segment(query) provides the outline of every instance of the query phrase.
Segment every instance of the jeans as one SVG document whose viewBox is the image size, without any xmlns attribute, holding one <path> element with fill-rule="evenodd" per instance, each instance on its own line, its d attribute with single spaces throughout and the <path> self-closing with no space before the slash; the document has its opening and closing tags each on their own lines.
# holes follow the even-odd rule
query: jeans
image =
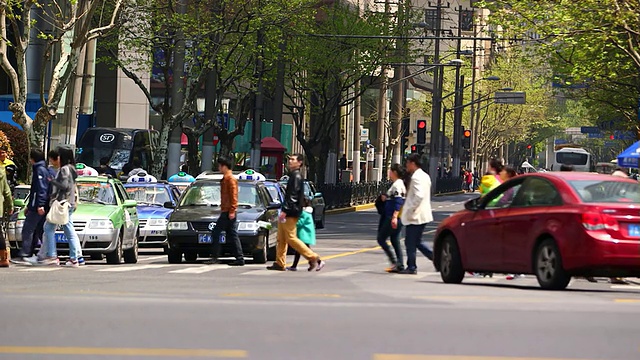
<svg viewBox="0 0 640 360">
<path fill-rule="evenodd" d="M 400 268 L 403 268 L 403 259 L 402 250 L 399 239 L 402 227 L 401 219 L 398 219 L 397 228 L 393 230 L 390 217 L 386 217 L 379 228 L 377 241 L 389 259 L 392 264 Z M 390 238 L 395 254 L 391 250 L 387 242 L 387 238 Z"/>
<path fill-rule="evenodd" d="M 243 260 L 243 250 L 237 233 L 236 224 L 236 218 L 230 220 L 228 212 L 222 212 L 220 215 L 212 232 L 212 250 L 213 258 L 216 259 L 220 256 L 221 249 L 221 245 L 219 240 L 221 232 L 224 230 L 226 234 L 226 240 L 233 248 L 232 255 L 238 260 Z"/>
<path fill-rule="evenodd" d="M 33 246 L 34 236 L 38 230 L 38 226 L 42 218 L 44 218 L 44 215 L 39 215 L 37 210 L 29 210 L 26 215 L 21 235 L 22 239 L 22 244 L 20 252 L 19 257 L 31 257 L 33 254 Z"/>
<path fill-rule="evenodd" d="M 427 246 L 422 243 L 422 234 L 426 225 L 427 224 L 413 225 L 407 225 L 406 228 L 405 244 L 407 255 L 407 266 L 408 270 L 413 271 L 417 270 L 416 259 L 417 250 L 424 254 L 429 260 L 433 260 L 433 253 Z"/>
<path fill-rule="evenodd" d="M 69 222 L 66 224 L 61 226 L 64 233 L 68 241 L 69 247 L 69 256 L 70 260 L 76 260 L 82 257 L 81 245 L 73 224 L 72 219 L 73 210 L 69 209 Z M 46 253 L 46 257 L 52 258 L 57 256 L 57 251 L 55 235 L 56 229 L 58 225 L 50 223 L 47 221 L 44 226 L 43 246 Z"/>
</svg>

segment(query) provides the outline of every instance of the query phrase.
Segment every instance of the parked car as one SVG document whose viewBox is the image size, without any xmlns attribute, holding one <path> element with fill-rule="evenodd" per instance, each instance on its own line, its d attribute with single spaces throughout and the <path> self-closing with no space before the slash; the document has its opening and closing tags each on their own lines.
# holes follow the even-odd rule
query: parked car
<svg viewBox="0 0 640 360">
<path fill-rule="evenodd" d="M 194 262 L 200 257 L 211 257 L 211 244 L 214 240 L 226 245 L 226 234 L 222 234 L 219 239 L 211 239 L 211 232 L 221 212 L 220 208 L 221 198 L 219 180 L 201 178 L 192 184 L 181 197 L 179 204 L 169 218 L 167 235 L 169 247 L 168 252 L 168 262 L 173 263 L 180 263 L 184 254 L 185 261 Z M 262 182 L 238 180 L 238 193 L 237 230 L 245 255 L 252 257 L 254 262 L 261 263 L 274 259 L 277 239 L 277 224 L 278 210 L 281 205 L 272 201 L 268 191 Z M 230 254 L 229 247 L 225 245 L 221 246 L 222 256 Z M 169 208 L 174 207 L 170 202 L 164 205 Z"/>
<path fill-rule="evenodd" d="M 138 216 L 136 208 L 136 201 L 130 200 L 121 182 L 113 178 L 101 176 L 92 176 L 88 177 L 80 176 L 77 180 L 79 202 L 72 218 L 74 227 L 82 245 L 82 250 L 85 255 L 89 255 L 93 260 L 102 259 L 104 254 L 108 264 L 120 264 L 124 258 L 125 263 L 136 263 L 138 259 Z M 8 223 L 8 238 L 13 249 L 21 248 L 21 233 L 25 218 L 24 209 Z M 62 254 L 68 253 L 68 240 L 62 231 L 58 229 L 55 234 L 58 252 Z"/>
<path fill-rule="evenodd" d="M 313 217 L 315 222 L 316 228 L 321 229 L 325 228 L 325 216 L 326 206 L 324 198 L 322 193 L 317 191 L 317 189 L 314 183 L 308 180 L 304 180 L 304 192 L 305 196 L 310 200 L 313 211 Z M 282 185 L 282 187 L 286 192 L 286 188 L 288 177 L 287 180 L 279 180 L 278 183 Z"/>
<path fill-rule="evenodd" d="M 284 201 L 284 197 L 285 187 L 281 184 L 276 181 L 266 180 L 264 184 L 272 198 L 273 202 L 278 202 L 276 203 L 282 204 Z"/>
<path fill-rule="evenodd" d="M 172 203 L 174 207 L 177 206 L 180 196 L 180 191 L 175 186 L 165 182 L 157 182 L 143 183 L 133 182 L 124 184 L 125 189 L 129 197 L 137 202 L 137 209 L 139 221 L 138 243 L 140 247 L 151 247 L 168 249 L 166 230 L 169 216 L 173 210 L 163 206 L 168 202 Z"/>
<path fill-rule="evenodd" d="M 546 172 L 528 174 L 516 177 L 498 187 L 482 198 L 473 199 L 465 204 L 465 209 L 444 220 L 436 230 L 434 246 L 434 265 L 440 272 L 443 281 L 447 283 L 459 283 L 463 281 L 465 272 L 535 274 L 541 287 L 545 289 L 565 289 L 572 276 L 640 277 L 640 188 L 635 181 L 608 175 L 574 172 Z"/>
</svg>

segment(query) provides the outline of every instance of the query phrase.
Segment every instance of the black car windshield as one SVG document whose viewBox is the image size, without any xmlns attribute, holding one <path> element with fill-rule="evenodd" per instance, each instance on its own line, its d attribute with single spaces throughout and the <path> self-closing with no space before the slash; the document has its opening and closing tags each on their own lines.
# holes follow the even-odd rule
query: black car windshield
<svg viewBox="0 0 640 360">
<path fill-rule="evenodd" d="M 200 184 L 194 184 L 190 186 L 182 197 L 180 206 L 220 206 L 221 202 L 220 183 L 204 183 Z M 239 205 L 259 206 L 261 204 L 256 187 L 253 183 L 238 183 L 238 201 Z"/>
<path fill-rule="evenodd" d="M 113 187 L 107 182 L 77 182 L 78 196 L 81 202 L 88 202 L 101 204 L 106 205 L 115 205 L 117 204 Z"/>
<path fill-rule="evenodd" d="M 640 203 L 640 186 L 636 183 L 623 181 L 609 180 L 602 181 L 594 180 L 572 180 L 568 182 L 577 192 L 583 202 L 588 203 Z"/>
<path fill-rule="evenodd" d="M 147 204 L 154 205 L 163 206 L 164 203 L 171 201 L 170 195 L 168 189 L 162 186 L 127 186 L 126 191 L 131 199 L 136 200 L 140 204 Z"/>
</svg>

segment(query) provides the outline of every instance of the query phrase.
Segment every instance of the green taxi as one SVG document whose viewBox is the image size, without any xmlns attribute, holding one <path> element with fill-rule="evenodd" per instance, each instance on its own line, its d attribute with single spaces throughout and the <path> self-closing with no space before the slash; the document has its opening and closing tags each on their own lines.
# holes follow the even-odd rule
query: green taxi
<svg viewBox="0 0 640 360">
<path fill-rule="evenodd" d="M 136 201 L 130 199 L 121 182 L 110 177 L 100 176 L 81 176 L 76 179 L 79 199 L 76 211 L 72 214 L 72 221 L 82 247 L 83 254 L 94 260 L 102 260 L 104 254 L 108 264 L 130 263 L 136 263 L 138 259 L 138 227 L 139 223 L 136 205 Z M 21 245 L 21 232 L 25 217 L 23 209 L 8 225 L 8 237 L 12 247 Z M 68 253 L 68 240 L 62 231 L 58 230 L 55 235 L 58 253 Z"/>
</svg>

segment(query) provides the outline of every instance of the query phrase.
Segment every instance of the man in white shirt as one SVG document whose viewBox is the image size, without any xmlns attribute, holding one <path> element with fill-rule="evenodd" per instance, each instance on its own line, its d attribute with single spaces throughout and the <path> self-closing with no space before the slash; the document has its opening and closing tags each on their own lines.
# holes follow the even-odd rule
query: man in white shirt
<svg viewBox="0 0 640 360">
<path fill-rule="evenodd" d="M 433 260 L 433 252 L 427 246 L 422 243 L 422 235 L 426 224 L 433 221 L 433 216 L 430 202 L 431 192 L 431 181 L 430 176 L 421 169 L 421 159 L 419 154 L 414 153 L 408 156 L 406 164 L 407 171 L 411 174 L 410 184 L 407 190 L 407 195 L 401 213 L 401 221 L 406 227 L 405 244 L 407 255 L 407 268 L 400 273 L 413 275 L 417 274 L 416 255 L 419 249 L 429 260 Z"/>
</svg>

